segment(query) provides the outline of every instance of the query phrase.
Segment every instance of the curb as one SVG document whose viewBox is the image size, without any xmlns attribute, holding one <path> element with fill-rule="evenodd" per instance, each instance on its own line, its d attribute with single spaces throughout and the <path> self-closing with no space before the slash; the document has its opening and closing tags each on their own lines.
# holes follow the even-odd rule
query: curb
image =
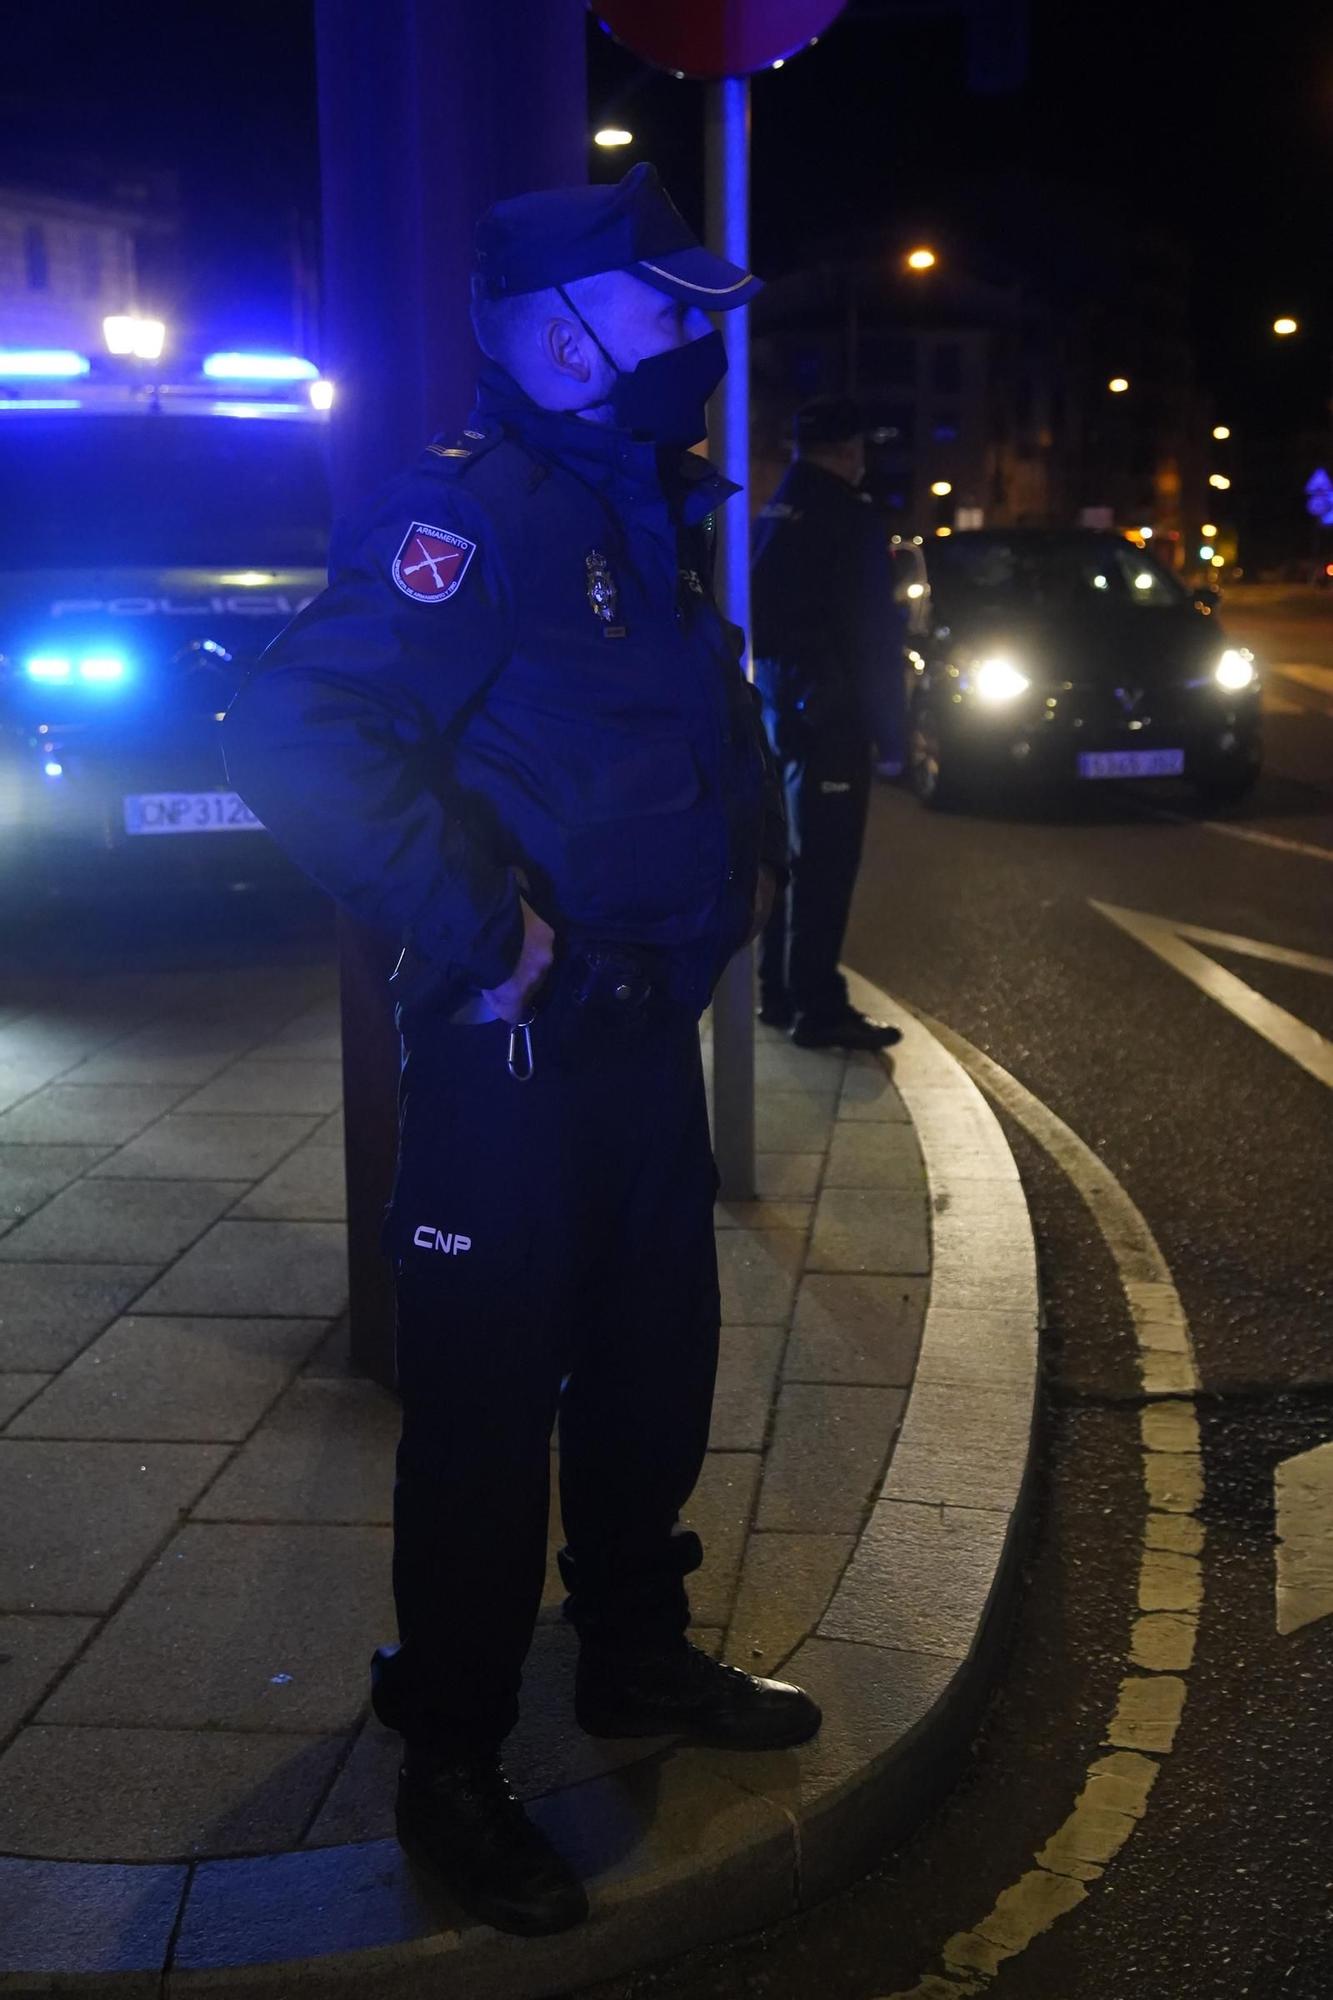
<svg viewBox="0 0 1333 2000">
<path fill-rule="evenodd" d="M 826 1728 L 805 1750 L 761 1755 L 696 1751 L 653 1758 L 536 1801 L 531 1811 L 593 1885 L 591 1921 L 562 1937 L 523 1941 L 477 1925 L 458 1931 L 390 1840 L 183 1865 L 0 1860 L 0 1927 L 4 1933 L 0 1993 L 153 1995 L 356 1996 L 356 2000 L 403 2000 L 423 1987 L 464 2000 L 546 2000 L 779 1921 L 857 1876 L 943 1795 L 963 1758 L 1000 1659 L 1024 1521 L 1038 1377 L 1038 1299 L 1034 1237 L 1016 1166 L 995 1115 L 959 1064 L 901 1004 L 851 973 L 853 1004 L 905 1024 L 892 1067 L 925 1161 L 932 1239 L 930 1292 L 915 1378 L 887 1473 L 824 1616 L 782 1669 L 824 1703 Z"/>
</svg>

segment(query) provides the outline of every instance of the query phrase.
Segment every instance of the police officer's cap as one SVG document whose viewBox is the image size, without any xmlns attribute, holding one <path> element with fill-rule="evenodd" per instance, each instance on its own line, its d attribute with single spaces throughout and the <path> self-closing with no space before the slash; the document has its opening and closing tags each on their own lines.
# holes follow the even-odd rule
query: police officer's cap
<svg viewBox="0 0 1333 2000">
<path fill-rule="evenodd" d="M 640 162 L 616 184 L 539 191 L 497 203 L 481 218 L 476 231 L 475 283 L 482 294 L 493 299 L 540 290 L 606 271 L 625 270 L 671 296 L 711 312 L 744 305 L 762 288 L 760 280 L 703 247 L 670 200 L 653 165 Z"/>
<path fill-rule="evenodd" d="M 866 427 L 865 412 L 854 398 L 827 396 L 812 400 L 797 410 L 792 421 L 792 438 L 796 446 L 831 445 L 847 442 L 862 435 Z"/>
</svg>

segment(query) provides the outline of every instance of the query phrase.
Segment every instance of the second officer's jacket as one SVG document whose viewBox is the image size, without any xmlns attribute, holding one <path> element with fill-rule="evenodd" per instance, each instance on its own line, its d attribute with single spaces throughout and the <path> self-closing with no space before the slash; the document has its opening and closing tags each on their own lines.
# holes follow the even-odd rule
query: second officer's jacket
<svg viewBox="0 0 1333 2000">
<path fill-rule="evenodd" d="M 799 457 L 791 465 L 771 501 L 761 510 L 753 571 L 752 610 L 756 675 L 772 712 L 798 708 L 812 726 L 869 733 L 878 686 L 901 671 L 901 614 L 894 601 L 893 576 L 882 522 L 873 506 L 853 485 L 812 461 Z"/>
<path fill-rule="evenodd" d="M 519 890 L 559 934 L 614 939 L 664 949 L 678 991 L 700 1011 L 750 924 L 759 860 L 786 871 L 782 801 L 753 691 L 739 666 L 740 638 L 711 600 L 708 518 L 734 489 L 701 457 L 665 452 L 570 414 L 541 411 L 499 367 L 487 366 L 470 426 L 455 443 L 433 445 L 363 513 L 334 533 L 329 586 L 277 637 L 233 702 L 221 731 L 229 780 L 297 865 L 353 914 L 402 940 L 414 1004 L 426 992 L 432 1010 L 510 976 L 523 940 Z"/>
</svg>

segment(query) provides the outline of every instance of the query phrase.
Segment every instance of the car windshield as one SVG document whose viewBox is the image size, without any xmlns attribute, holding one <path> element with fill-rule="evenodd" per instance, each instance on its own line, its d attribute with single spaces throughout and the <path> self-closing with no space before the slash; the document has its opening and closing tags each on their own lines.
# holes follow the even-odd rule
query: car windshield
<svg viewBox="0 0 1333 2000">
<path fill-rule="evenodd" d="M 1188 602 L 1188 593 L 1157 560 L 1129 541 L 1116 537 L 1004 537 L 987 535 L 950 538 L 931 549 L 929 559 L 931 585 L 938 604 L 949 616 L 984 605 L 1065 606 L 1102 601 L 1143 609 L 1177 608 Z"/>
<path fill-rule="evenodd" d="M 323 427 L 306 421 L 263 418 L 103 414 L 53 418 L 11 414 L 0 429 L 0 569 L 121 567 L 321 566 L 325 559 L 329 520 Z"/>
</svg>

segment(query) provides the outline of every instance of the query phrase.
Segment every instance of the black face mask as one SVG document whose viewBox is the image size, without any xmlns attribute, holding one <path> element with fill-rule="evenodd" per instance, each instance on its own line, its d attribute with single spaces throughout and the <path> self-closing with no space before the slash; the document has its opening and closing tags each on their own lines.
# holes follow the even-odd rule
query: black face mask
<svg viewBox="0 0 1333 2000">
<path fill-rule="evenodd" d="M 622 370 L 562 287 L 557 290 L 616 374 L 609 401 L 616 424 L 640 439 L 686 449 L 706 436 L 706 404 L 726 373 L 727 364 L 723 337 L 716 329 L 684 345 L 642 359 L 633 370 Z"/>
</svg>

